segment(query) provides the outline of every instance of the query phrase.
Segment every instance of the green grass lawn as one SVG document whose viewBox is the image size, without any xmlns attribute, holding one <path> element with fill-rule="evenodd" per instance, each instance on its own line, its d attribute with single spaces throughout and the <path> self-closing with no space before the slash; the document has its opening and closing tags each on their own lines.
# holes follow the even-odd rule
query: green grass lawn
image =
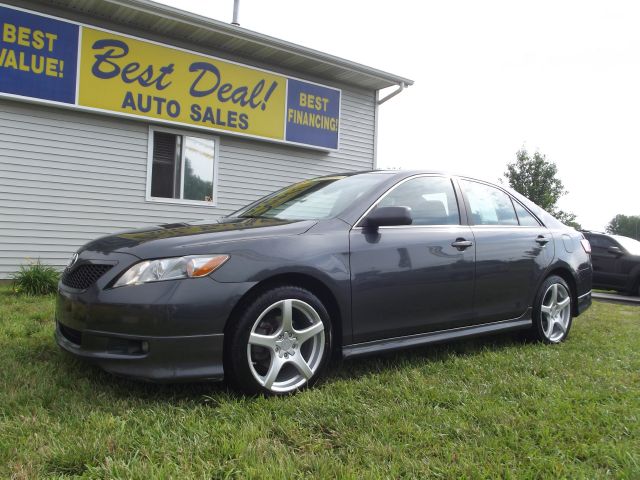
<svg viewBox="0 0 640 480">
<path fill-rule="evenodd" d="M 640 478 L 640 308 L 598 303 L 575 321 L 569 341 L 556 347 L 522 342 L 514 335 L 503 335 L 343 363 L 332 368 L 325 381 L 313 389 L 288 398 L 253 398 L 240 396 L 217 384 L 179 385 L 150 385 L 119 379 L 61 353 L 53 340 L 53 299 L 15 298 L 6 287 L 0 287 L 0 478 L 363 478 Z"/>
</svg>

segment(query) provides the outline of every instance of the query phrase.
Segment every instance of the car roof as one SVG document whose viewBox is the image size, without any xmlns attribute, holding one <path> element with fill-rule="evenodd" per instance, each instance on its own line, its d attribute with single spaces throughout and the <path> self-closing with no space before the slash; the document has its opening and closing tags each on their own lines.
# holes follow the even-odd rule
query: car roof
<svg viewBox="0 0 640 480">
<path fill-rule="evenodd" d="M 374 170 L 366 170 L 351 172 L 338 172 L 331 174 L 315 177 L 315 179 L 334 178 L 337 176 L 345 176 L 343 177 L 351 176 L 376 174 L 387 175 L 391 174 L 393 177 L 402 178 L 418 175 L 433 175 L 456 176 L 471 178 L 473 178 L 465 175 L 457 175 L 450 172 L 437 170 L 406 170 L 384 169 L 378 169 Z M 481 179 L 476 180 L 485 181 Z"/>
</svg>

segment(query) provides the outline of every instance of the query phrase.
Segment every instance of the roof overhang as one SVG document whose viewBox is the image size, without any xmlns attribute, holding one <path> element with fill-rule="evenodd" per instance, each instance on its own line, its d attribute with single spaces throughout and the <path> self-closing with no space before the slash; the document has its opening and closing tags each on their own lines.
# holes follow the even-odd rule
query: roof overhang
<svg viewBox="0 0 640 480">
<path fill-rule="evenodd" d="M 220 51 L 227 54 L 311 75 L 317 77 L 373 90 L 377 90 L 396 85 L 408 86 L 413 84 L 412 80 L 266 35 L 189 12 L 147 0 L 34 0 L 38 3 L 141 30 Z"/>
</svg>

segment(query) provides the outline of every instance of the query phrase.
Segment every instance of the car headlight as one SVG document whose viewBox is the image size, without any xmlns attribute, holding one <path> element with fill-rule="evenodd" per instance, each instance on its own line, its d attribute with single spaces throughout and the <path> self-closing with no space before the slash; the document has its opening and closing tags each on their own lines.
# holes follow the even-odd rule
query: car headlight
<svg viewBox="0 0 640 480">
<path fill-rule="evenodd" d="M 207 276 L 221 266 L 229 259 L 229 255 L 196 255 L 143 261 L 132 266 L 119 278 L 113 286 L 113 288 L 130 285 L 136 285 L 149 282 L 153 282 L 185 278 L 194 278 Z"/>
</svg>

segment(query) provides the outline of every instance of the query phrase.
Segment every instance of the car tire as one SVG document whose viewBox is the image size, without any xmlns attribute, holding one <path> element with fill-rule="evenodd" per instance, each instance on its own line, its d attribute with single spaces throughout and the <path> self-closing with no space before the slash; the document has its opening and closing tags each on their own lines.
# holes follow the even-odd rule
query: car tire
<svg viewBox="0 0 640 480">
<path fill-rule="evenodd" d="M 562 278 L 554 275 L 549 277 L 543 282 L 538 291 L 533 306 L 533 323 L 531 331 L 533 339 L 546 343 L 555 344 L 564 341 L 568 336 L 572 323 L 572 306 L 573 300 L 571 294 L 571 290 L 566 281 Z"/>
<path fill-rule="evenodd" d="M 331 357 L 332 329 L 328 311 L 316 295 L 305 289 L 293 286 L 281 286 L 262 293 L 250 301 L 230 327 L 225 335 L 225 377 L 236 389 L 249 394 L 286 395 L 312 385 L 318 380 Z"/>
</svg>

